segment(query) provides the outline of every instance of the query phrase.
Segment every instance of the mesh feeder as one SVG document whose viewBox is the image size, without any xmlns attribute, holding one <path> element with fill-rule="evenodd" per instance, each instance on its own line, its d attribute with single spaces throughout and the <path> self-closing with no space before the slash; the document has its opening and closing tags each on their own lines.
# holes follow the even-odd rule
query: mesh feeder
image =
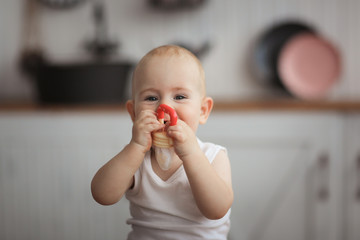
<svg viewBox="0 0 360 240">
<path fill-rule="evenodd" d="M 174 155 L 173 142 L 171 138 L 166 135 L 165 129 L 160 130 L 162 131 L 157 131 L 152 133 L 153 144 L 153 148 L 155 152 L 155 157 L 159 165 L 162 170 L 168 170 L 171 165 L 172 156 Z M 170 122 L 169 126 L 174 126 L 177 122 L 177 115 L 175 110 L 169 106 L 162 103 L 157 109 L 157 113 L 158 119 L 160 123 L 164 124 L 165 114 L 166 112 L 170 117 Z"/>
</svg>

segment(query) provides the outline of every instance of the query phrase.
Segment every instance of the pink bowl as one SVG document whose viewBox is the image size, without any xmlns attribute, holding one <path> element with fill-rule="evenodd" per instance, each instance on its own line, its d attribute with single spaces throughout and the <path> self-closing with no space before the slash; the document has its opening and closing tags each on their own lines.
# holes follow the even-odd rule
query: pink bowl
<svg viewBox="0 0 360 240">
<path fill-rule="evenodd" d="M 340 54 L 334 46 L 324 39 L 314 34 L 305 33 L 303 34 L 299 34 L 289 40 L 284 46 L 279 54 L 278 63 L 278 71 L 280 78 L 285 86 L 291 93 L 300 98 L 308 100 L 318 99 L 324 97 L 328 91 L 338 79 L 341 69 L 341 65 Z"/>
</svg>

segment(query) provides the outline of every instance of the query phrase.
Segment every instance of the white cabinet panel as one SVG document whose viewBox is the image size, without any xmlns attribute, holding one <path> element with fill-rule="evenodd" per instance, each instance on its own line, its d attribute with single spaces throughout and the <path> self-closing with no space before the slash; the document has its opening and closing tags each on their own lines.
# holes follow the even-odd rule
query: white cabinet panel
<svg viewBox="0 0 360 240">
<path fill-rule="evenodd" d="M 131 121 L 127 115 L 115 114 L 104 115 L 82 114 L 77 115 L 49 114 L 34 115 L 30 114 L 13 114 L 6 116 L 0 114 L 0 239 L 6 240 L 27 239 L 45 240 L 50 239 L 58 240 L 101 239 L 125 239 L 130 228 L 125 222 L 129 215 L 127 200 L 121 200 L 119 204 L 107 207 L 98 205 L 92 198 L 90 190 L 90 182 L 97 169 L 118 152 L 129 141 L 131 132 Z"/>
<path fill-rule="evenodd" d="M 351 114 L 346 117 L 345 122 L 345 132 L 347 136 L 345 143 L 345 158 L 344 165 L 345 163 L 344 186 L 344 224 L 343 222 L 344 230 L 344 239 L 349 240 L 356 240 L 360 239 L 360 170 L 360 114 Z"/>
<path fill-rule="evenodd" d="M 335 188 L 340 176 L 337 170 L 339 150 L 336 139 L 341 138 L 341 118 L 335 114 L 237 114 L 226 113 L 213 115 L 207 124 L 199 128 L 199 136 L 205 140 L 221 144 L 227 147 L 232 166 L 233 184 L 235 199 L 232 209 L 232 225 L 230 239 L 263 240 L 278 240 L 297 239 L 301 240 L 322 239 L 335 239 L 339 233 L 336 216 L 339 210 L 339 201 Z"/>
</svg>

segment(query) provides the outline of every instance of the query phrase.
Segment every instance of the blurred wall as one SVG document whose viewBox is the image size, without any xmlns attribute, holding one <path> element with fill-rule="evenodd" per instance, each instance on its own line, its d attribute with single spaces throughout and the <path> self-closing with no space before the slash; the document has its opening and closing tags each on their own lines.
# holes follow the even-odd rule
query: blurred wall
<svg viewBox="0 0 360 240">
<path fill-rule="evenodd" d="M 218 99 L 253 98 L 266 96 L 272 94 L 268 89 L 260 85 L 249 75 L 246 63 L 249 50 L 257 36 L 274 22 L 290 18 L 300 19 L 314 26 L 341 50 L 344 64 L 341 80 L 329 94 L 330 99 L 360 98 L 360 69 L 356 65 L 360 60 L 360 49 L 357 45 L 360 41 L 360 1 L 354 0 L 237 0 L 220 1 L 210 0 L 200 8 L 181 11 L 161 11 L 150 8 L 145 0 L 141 1 L 131 1 L 105 0 L 108 19 L 109 34 L 120 42 L 119 57 L 136 61 L 149 50 L 156 46 L 167 43 L 183 42 L 196 47 L 208 40 L 213 44 L 210 51 L 202 60 L 207 76 L 208 94 Z M 88 2 L 73 9 L 63 11 L 40 7 L 38 15 L 40 30 L 38 36 L 38 41 L 51 59 L 55 61 L 70 61 L 88 58 L 88 56 L 83 47 L 84 41 L 93 38 L 94 29 L 91 17 L 91 3 Z M 0 101 L 32 101 L 35 97 L 35 91 L 33 83 L 18 71 L 17 64 L 20 50 L 23 44 L 24 4 L 25 0 L 0 0 Z"/>
</svg>

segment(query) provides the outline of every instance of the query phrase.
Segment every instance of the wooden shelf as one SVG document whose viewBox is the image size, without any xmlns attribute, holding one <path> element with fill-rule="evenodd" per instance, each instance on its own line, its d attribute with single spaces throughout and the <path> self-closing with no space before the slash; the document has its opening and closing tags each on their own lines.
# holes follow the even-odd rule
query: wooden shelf
<svg viewBox="0 0 360 240">
<path fill-rule="evenodd" d="M 215 102 L 214 106 L 214 110 L 229 111 L 279 111 L 277 110 L 286 111 L 347 111 L 360 111 L 360 101 L 309 101 L 291 100 L 285 99 L 287 100 L 262 100 L 248 101 L 222 102 Z"/>
<path fill-rule="evenodd" d="M 282 99 L 283 100 L 268 100 L 250 100 L 228 101 L 220 101 L 215 100 L 214 111 L 328 111 L 351 112 L 360 112 L 360 101 L 306 101 Z M 4 103 L 0 105 L 0 112 L 16 112 L 20 111 L 35 112 L 41 111 L 42 112 L 94 112 L 109 112 L 126 111 L 125 104 L 89 105 L 44 105 L 29 103 Z"/>
</svg>

